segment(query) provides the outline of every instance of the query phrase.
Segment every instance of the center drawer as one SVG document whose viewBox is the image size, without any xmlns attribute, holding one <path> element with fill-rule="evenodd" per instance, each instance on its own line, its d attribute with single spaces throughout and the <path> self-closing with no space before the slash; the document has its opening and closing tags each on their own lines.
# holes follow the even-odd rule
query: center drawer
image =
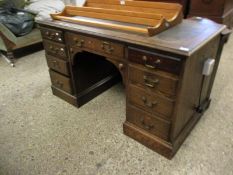
<svg viewBox="0 0 233 175">
<path fill-rule="evenodd" d="M 49 70 L 50 75 L 51 79 L 52 85 L 70 94 L 73 94 L 73 89 L 72 87 L 70 78 L 69 78 L 58 73 L 51 70 Z"/>
<path fill-rule="evenodd" d="M 112 56 L 120 59 L 124 58 L 124 45 L 119 43 L 109 41 L 109 40 L 100 39 L 100 38 L 91 37 L 83 35 L 72 33 L 67 33 L 66 35 L 68 43 L 73 47 L 84 48 L 91 49 L 95 51 L 100 52 L 106 55 L 111 57 Z"/>
<path fill-rule="evenodd" d="M 171 116 L 173 111 L 174 101 L 168 98 L 158 95 L 149 93 L 144 90 L 143 89 L 131 84 L 130 84 L 128 88 L 128 99 L 130 103 L 141 108 L 146 111 L 147 111 L 153 114 L 160 114 L 160 116 L 168 120 L 170 120 Z"/>
</svg>

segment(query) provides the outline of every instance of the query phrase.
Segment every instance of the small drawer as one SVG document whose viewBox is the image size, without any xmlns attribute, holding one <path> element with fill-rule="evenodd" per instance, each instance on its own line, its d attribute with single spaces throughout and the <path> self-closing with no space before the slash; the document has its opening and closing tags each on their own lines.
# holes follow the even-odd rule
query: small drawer
<svg viewBox="0 0 233 175">
<path fill-rule="evenodd" d="M 172 76 L 160 71 L 149 71 L 141 66 L 129 65 L 129 80 L 133 83 L 144 88 L 150 92 L 156 92 L 156 93 L 160 92 L 170 97 L 175 95 L 176 94 L 176 90 L 178 83 L 178 79 L 173 76 Z"/>
<path fill-rule="evenodd" d="M 124 45 L 117 43 L 112 42 L 103 40 L 98 38 L 90 37 L 73 33 L 67 33 L 66 36 L 68 43 L 71 47 L 81 48 L 85 48 L 94 50 L 94 51 L 102 53 L 106 55 L 121 59 L 124 58 Z"/>
<path fill-rule="evenodd" d="M 71 85 L 71 80 L 67 77 L 55 72 L 51 70 L 50 71 L 49 70 L 50 74 L 52 85 L 64 91 L 65 91 L 70 94 L 73 94 L 72 86 Z"/>
<path fill-rule="evenodd" d="M 132 62 L 134 62 L 146 66 L 144 67 L 153 70 L 161 70 L 175 74 L 179 75 L 181 67 L 181 61 L 178 59 L 169 58 L 165 56 L 161 55 L 135 48 L 129 47 L 128 50 L 128 59 Z"/>
<path fill-rule="evenodd" d="M 71 47 L 82 48 L 95 49 L 95 43 L 99 41 L 98 40 L 94 38 L 72 33 L 67 33 L 66 36 L 68 43 Z"/>
<path fill-rule="evenodd" d="M 131 123 L 145 130 L 150 133 L 155 135 L 158 136 L 163 139 L 168 140 L 169 133 L 170 127 L 170 122 L 167 121 L 156 117 L 151 115 L 150 114 L 139 109 L 130 105 L 127 106 L 126 115 L 126 120 Z"/>
<path fill-rule="evenodd" d="M 153 114 L 160 114 L 161 117 L 166 119 L 169 120 L 170 120 L 173 111 L 174 101 L 174 100 L 155 94 L 153 94 L 149 93 L 144 90 L 143 89 L 131 84 L 129 84 L 128 93 L 128 99 L 130 103 L 139 107 L 146 111 L 147 111 Z"/>
<path fill-rule="evenodd" d="M 44 45 L 44 48 L 46 52 L 48 55 L 52 55 L 63 59 L 67 60 L 67 55 L 65 45 L 56 43 L 46 40 L 43 41 Z"/>
<path fill-rule="evenodd" d="M 48 67 L 52 69 L 68 76 L 70 75 L 69 69 L 69 65 L 68 62 L 61 59 L 59 59 L 55 57 L 48 55 L 46 55 Z"/>
<path fill-rule="evenodd" d="M 97 50 L 98 51 L 106 54 L 110 56 L 115 56 L 115 57 L 120 59 L 124 58 L 124 45 L 122 44 L 112 42 L 103 40 L 99 40 L 99 41 L 95 43 L 95 47 Z"/>
<path fill-rule="evenodd" d="M 50 29 L 41 27 L 40 30 L 41 30 L 41 34 L 44 39 L 46 39 L 62 43 L 64 42 L 64 39 L 63 32 L 58 30 Z"/>
</svg>

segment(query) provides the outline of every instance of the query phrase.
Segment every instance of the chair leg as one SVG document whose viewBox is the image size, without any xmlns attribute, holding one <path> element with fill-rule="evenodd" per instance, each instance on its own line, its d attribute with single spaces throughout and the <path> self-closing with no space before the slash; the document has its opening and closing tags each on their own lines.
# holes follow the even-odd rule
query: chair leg
<svg viewBox="0 0 233 175">
<path fill-rule="evenodd" d="M 7 53 L 6 51 L 6 57 L 5 55 L 0 53 L 7 62 L 13 67 L 15 67 L 14 60 L 14 55 L 12 51 L 8 51 Z"/>
</svg>

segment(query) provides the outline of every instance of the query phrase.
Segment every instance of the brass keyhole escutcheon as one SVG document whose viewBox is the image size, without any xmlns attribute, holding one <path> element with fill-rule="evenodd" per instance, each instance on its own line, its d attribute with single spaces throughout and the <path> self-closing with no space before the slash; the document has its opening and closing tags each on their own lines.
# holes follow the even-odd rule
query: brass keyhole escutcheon
<svg viewBox="0 0 233 175">
<path fill-rule="evenodd" d="M 151 79 L 145 75 L 143 77 L 145 85 L 151 88 L 154 88 L 156 84 L 157 86 L 159 83 L 159 79 L 153 79 L 155 80 Z"/>
</svg>

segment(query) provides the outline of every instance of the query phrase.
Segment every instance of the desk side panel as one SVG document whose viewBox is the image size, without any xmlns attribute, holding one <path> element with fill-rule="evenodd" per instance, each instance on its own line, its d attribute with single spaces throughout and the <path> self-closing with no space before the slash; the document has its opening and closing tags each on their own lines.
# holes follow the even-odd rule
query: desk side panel
<svg viewBox="0 0 233 175">
<path fill-rule="evenodd" d="M 189 121 L 193 118 L 198 111 L 199 106 L 209 102 L 209 97 L 207 93 L 207 90 L 210 85 L 210 80 L 211 76 L 205 77 L 202 75 L 202 71 L 204 63 L 208 58 L 217 59 L 217 53 L 219 45 L 220 37 L 221 36 L 217 36 L 208 43 L 203 47 L 194 53 L 191 57 L 187 58 L 185 65 L 184 74 L 183 72 L 182 82 L 180 82 L 180 89 L 179 96 L 173 118 L 173 124 L 171 132 L 171 139 L 173 142 L 176 138 L 182 131 L 186 126 Z"/>
</svg>

